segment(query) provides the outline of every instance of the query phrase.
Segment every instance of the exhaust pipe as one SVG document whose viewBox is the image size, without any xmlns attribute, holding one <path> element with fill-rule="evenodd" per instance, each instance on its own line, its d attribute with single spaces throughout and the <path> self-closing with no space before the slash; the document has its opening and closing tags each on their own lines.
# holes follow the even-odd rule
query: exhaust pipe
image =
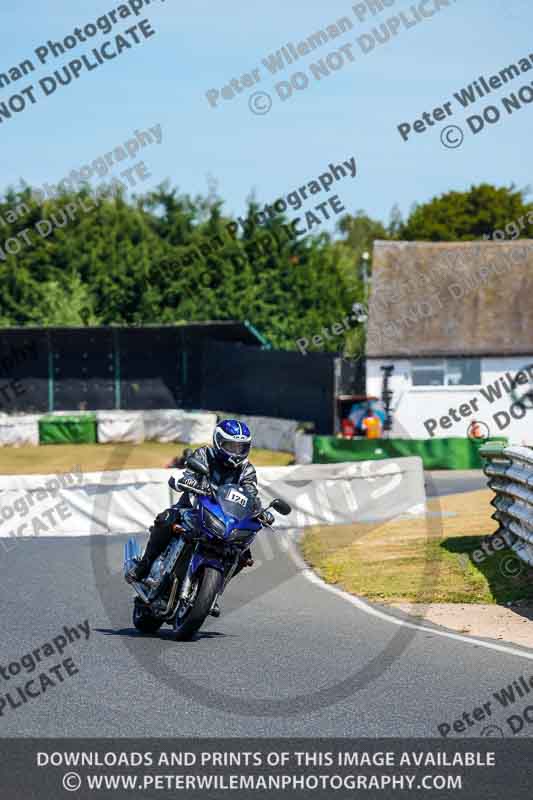
<svg viewBox="0 0 533 800">
<path fill-rule="evenodd" d="M 124 574 L 125 576 L 133 566 L 134 559 L 140 557 L 141 554 L 139 546 L 135 538 L 131 536 L 126 543 L 124 547 Z"/>
<path fill-rule="evenodd" d="M 138 596 L 142 599 L 145 604 L 149 605 L 150 601 L 149 597 L 144 588 L 139 582 L 134 582 L 130 584 Z"/>
<path fill-rule="evenodd" d="M 134 565 L 134 560 L 140 558 L 141 554 L 141 550 L 135 538 L 130 536 L 124 547 L 124 576 L 128 575 L 127 574 Z M 148 594 L 142 584 L 138 582 L 130 582 L 131 586 L 144 603 L 149 604 L 150 602 Z"/>
</svg>

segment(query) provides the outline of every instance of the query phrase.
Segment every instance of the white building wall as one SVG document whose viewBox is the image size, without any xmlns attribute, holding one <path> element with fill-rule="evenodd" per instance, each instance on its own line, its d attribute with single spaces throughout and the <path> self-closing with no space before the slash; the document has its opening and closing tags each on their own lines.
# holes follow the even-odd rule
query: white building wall
<svg viewBox="0 0 533 800">
<path fill-rule="evenodd" d="M 495 399 L 492 403 L 481 394 L 481 389 L 495 383 L 502 377 L 508 385 L 507 371 L 513 379 L 517 372 L 528 365 L 533 365 L 533 354 L 528 356 L 481 358 L 481 385 L 457 387 L 412 387 L 410 371 L 411 360 L 405 359 L 392 360 L 368 359 L 366 364 L 367 374 L 367 391 L 369 395 L 381 396 L 382 378 L 381 366 L 393 364 L 395 368 L 390 380 L 390 388 L 393 392 L 392 405 L 394 416 L 393 436 L 416 438 L 465 437 L 472 418 L 488 424 L 491 436 L 506 436 L 512 444 L 533 445 L 533 400 L 526 400 L 527 410 L 522 419 L 514 419 L 512 411 L 517 417 L 524 413 L 522 408 L 513 405 L 513 399 L 499 382 L 502 399 Z M 517 387 L 513 394 L 519 397 L 533 389 L 533 378 L 528 375 L 528 383 Z M 470 405 L 471 415 L 463 416 L 459 410 L 461 405 L 470 404 L 472 400 L 477 400 L 478 412 Z M 449 424 L 443 417 L 451 417 L 450 412 L 452 408 L 460 419 L 456 421 L 450 419 L 451 426 L 445 429 L 440 423 Z M 434 420 L 437 424 L 431 435 L 429 430 L 432 426 L 429 420 Z"/>
</svg>

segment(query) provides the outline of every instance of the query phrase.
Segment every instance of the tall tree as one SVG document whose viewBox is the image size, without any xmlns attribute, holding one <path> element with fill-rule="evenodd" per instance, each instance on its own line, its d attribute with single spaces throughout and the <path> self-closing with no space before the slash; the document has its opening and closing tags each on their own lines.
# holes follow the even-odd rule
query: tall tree
<svg viewBox="0 0 533 800">
<path fill-rule="evenodd" d="M 451 191 L 415 207 L 404 224 L 399 227 L 398 238 L 406 240 L 450 241 L 464 241 L 478 239 L 484 236 L 492 237 L 495 231 L 503 231 L 507 238 L 528 237 L 533 236 L 533 205 L 524 201 L 528 190 L 517 190 L 513 185 L 509 188 L 497 188 L 487 183 L 472 187 L 466 192 Z M 518 221 L 522 218 L 522 224 Z"/>
<path fill-rule="evenodd" d="M 27 190 L 8 193 L 0 206 L 4 240 L 0 235 L 0 279 L 3 291 L 0 297 L 0 324 L 9 325 L 155 324 L 214 319 L 248 320 L 277 347 L 295 349 L 297 338 L 317 336 L 322 326 L 331 326 L 348 313 L 354 294 L 342 276 L 342 259 L 326 236 L 295 238 L 281 216 L 260 227 L 251 223 L 254 207 L 248 209 L 250 224 L 236 231 L 233 220 L 222 215 L 222 202 L 214 196 L 191 199 L 164 185 L 153 193 L 128 201 L 119 190 L 92 192 L 88 189 L 39 202 Z M 342 349 L 342 337 L 324 342 L 327 349 Z"/>
</svg>

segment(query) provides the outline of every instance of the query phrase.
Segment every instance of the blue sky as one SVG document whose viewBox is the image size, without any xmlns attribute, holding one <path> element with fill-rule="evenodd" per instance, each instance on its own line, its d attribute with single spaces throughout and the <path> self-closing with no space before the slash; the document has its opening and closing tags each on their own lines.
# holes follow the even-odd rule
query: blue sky
<svg viewBox="0 0 533 800">
<path fill-rule="evenodd" d="M 453 98 L 453 93 L 481 75 L 489 76 L 533 53 L 531 0 L 451 0 L 450 5 L 363 56 L 355 39 L 420 0 L 398 0 L 378 15 L 360 22 L 346 0 L 251 3 L 195 1 L 194 6 L 169 0 L 154 0 L 139 17 L 121 20 L 109 35 L 101 34 L 59 58 L 39 66 L 33 51 L 49 39 L 58 40 L 120 5 L 112 0 L 94 0 L 81 11 L 63 0 L 35 4 L 34 0 L 20 0 L 2 12 L 1 73 L 30 57 L 39 67 L 34 73 L 0 90 L 0 103 L 72 60 L 146 17 L 157 34 L 91 72 L 83 71 L 79 79 L 46 98 L 40 91 L 37 103 L 0 125 L 4 188 L 23 177 L 31 185 L 54 182 L 132 137 L 132 131 L 162 124 L 163 143 L 145 148 L 142 155 L 152 177 L 140 186 L 146 190 L 167 178 L 184 192 L 206 194 L 210 177 L 216 179 L 227 212 L 241 214 L 252 189 L 260 201 L 269 202 L 325 172 L 329 164 L 356 157 L 358 177 L 338 182 L 336 189 L 347 210 L 365 209 L 369 214 L 386 221 L 395 202 L 406 215 L 412 204 L 452 189 L 463 190 L 483 180 L 499 185 L 527 186 L 533 128 L 533 103 L 473 135 L 465 124 L 466 117 L 479 111 L 533 80 L 533 69 L 465 112 L 455 101 L 452 122 L 465 129 L 465 141 L 459 149 L 444 149 L 439 138 L 446 121 L 403 142 L 396 125 L 414 120 Z M 273 77 L 261 61 L 287 42 L 297 43 L 345 16 L 352 20 L 354 28 Z M 260 70 L 261 81 L 235 98 L 210 108 L 205 94 L 254 69 Z M 319 82 L 311 75 L 310 64 L 351 42 L 355 59 Z M 282 103 L 273 86 L 299 70 L 309 75 L 309 87 Z M 273 106 L 267 115 L 253 115 L 247 101 L 256 89 L 271 94 Z M 114 169 L 115 176 L 132 161 Z"/>
</svg>

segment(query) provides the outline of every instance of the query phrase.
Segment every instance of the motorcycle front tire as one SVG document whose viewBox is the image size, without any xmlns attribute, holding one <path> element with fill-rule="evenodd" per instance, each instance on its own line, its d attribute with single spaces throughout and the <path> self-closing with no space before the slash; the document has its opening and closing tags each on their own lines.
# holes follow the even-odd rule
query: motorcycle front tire
<svg viewBox="0 0 533 800">
<path fill-rule="evenodd" d="M 206 567 L 199 579 L 200 582 L 193 605 L 187 611 L 185 615 L 179 616 L 179 608 L 174 623 L 174 632 L 175 638 L 179 641 L 189 640 L 195 632 L 197 632 L 209 614 L 214 600 L 220 589 L 222 581 L 222 577 L 219 571 L 213 568 Z"/>
</svg>

